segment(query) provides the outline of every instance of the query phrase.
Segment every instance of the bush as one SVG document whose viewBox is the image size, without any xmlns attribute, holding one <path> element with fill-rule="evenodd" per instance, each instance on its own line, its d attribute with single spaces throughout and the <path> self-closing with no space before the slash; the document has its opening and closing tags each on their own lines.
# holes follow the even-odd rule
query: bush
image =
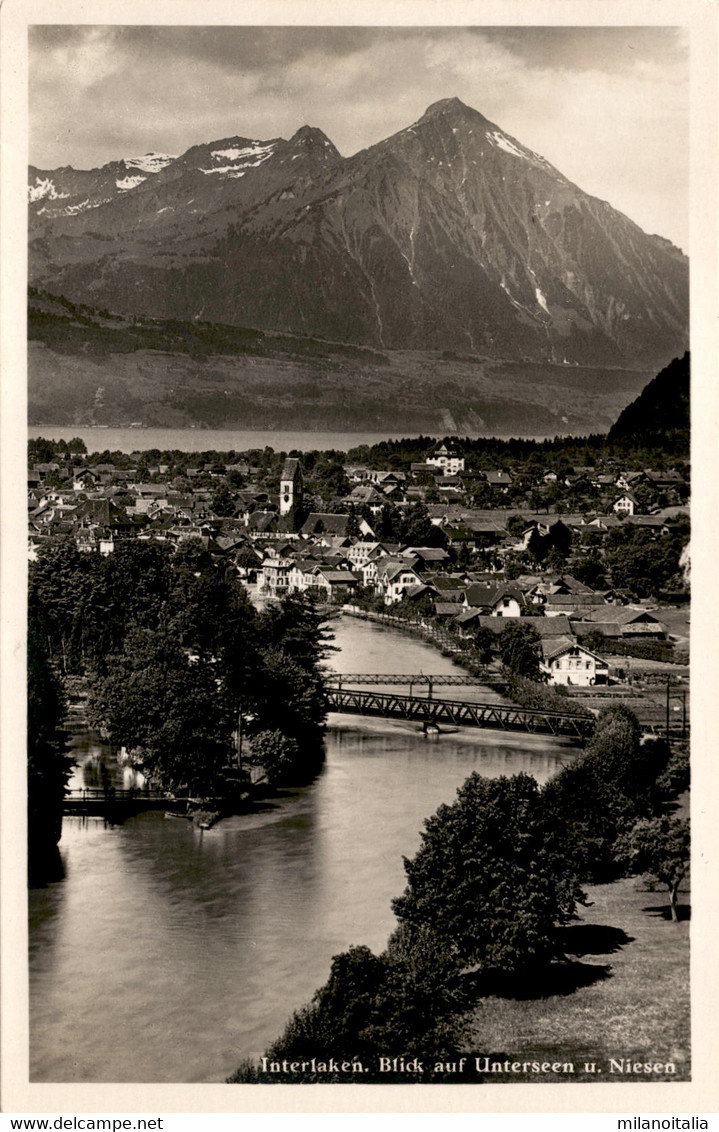
<svg viewBox="0 0 719 1132">
<path fill-rule="evenodd" d="M 254 765 L 263 767 L 268 781 L 271 785 L 294 781 L 298 768 L 300 751 L 298 742 L 277 731 L 265 730 L 251 738 L 249 762 Z"/>
<path fill-rule="evenodd" d="M 529 709 L 537 710 L 571 712 L 589 718 L 593 718 L 592 713 L 581 705 L 571 700 L 564 688 L 560 686 L 550 687 L 522 677 L 510 676 L 507 685 L 507 692 L 511 699 L 520 706 Z"/>
</svg>

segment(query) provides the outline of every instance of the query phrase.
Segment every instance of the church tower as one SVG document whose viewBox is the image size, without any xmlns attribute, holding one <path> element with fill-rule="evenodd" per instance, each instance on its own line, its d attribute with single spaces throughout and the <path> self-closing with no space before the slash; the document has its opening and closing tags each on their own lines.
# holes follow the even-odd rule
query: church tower
<svg viewBox="0 0 719 1132">
<path fill-rule="evenodd" d="M 287 458 L 283 466 L 280 478 L 280 515 L 285 515 L 291 512 L 293 508 L 301 505 L 303 492 L 301 467 L 299 459 L 293 458 Z"/>
</svg>

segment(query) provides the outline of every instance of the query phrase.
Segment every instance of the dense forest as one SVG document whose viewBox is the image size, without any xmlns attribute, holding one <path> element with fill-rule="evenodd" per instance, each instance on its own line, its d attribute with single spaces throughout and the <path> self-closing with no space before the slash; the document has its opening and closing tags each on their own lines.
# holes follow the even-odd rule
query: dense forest
<svg viewBox="0 0 719 1132">
<path fill-rule="evenodd" d="M 61 538 L 45 546 L 30 569 L 30 766 L 29 799 L 33 845 L 57 840 L 63 792 L 68 769 L 61 730 L 64 708 L 61 677 L 72 674 L 85 676 L 90 686 L 89 719 L 158 787 L 198 798 L 218 798 L 242 787 L 249 765 L 260 764 L 271 783 L 309 781 L 322 764 L 326 709 L 322 662 L 331 646 L 321 617 L 308 595 L 292 594 L 258 612 L 234 573 L 219 568 L 201 546 L 190 543 L 173 554 L 168 546 L 135 540 L 125 542 L 109 557 L 79 553 L 71 538 Z"/>
</svg>

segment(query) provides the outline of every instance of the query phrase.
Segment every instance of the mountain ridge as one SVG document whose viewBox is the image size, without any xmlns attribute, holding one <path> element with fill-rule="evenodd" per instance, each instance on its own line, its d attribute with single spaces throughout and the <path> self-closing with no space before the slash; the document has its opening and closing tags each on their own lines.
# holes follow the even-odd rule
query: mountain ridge
<svg viewBox="0 0 719 1132">
<path fill-rule="evenodd" d="M 665 238 L 651 236 L 608 204 L 581 191 L 547 161 L 457 97 L 433 102 L 415 123 L 346 159 L 318 127 L 303 126 L 288 139 L 227 138 L 194 146 L 173 160 L 125 160 L 73 177 L 65 170 L 32 170 L 30 282 L 71 298 L 130 314 L 217 321 L 357 343 L 379 349 L 461 350 L 499 359 L 645 369 L 663 365 L 688 345 L 688 262 Z"/>
</svg>

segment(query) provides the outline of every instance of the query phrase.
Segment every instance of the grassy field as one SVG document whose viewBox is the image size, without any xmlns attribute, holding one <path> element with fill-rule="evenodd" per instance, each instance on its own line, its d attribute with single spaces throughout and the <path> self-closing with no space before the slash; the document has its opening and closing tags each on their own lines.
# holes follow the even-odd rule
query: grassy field
<svg viewBox="0 0 719 1132">
<path fill-rule="evenodd" d="M 680 923 L 670 922 L 668 900 L 663 891 L 649 892 L 639 877 L 587 889 L 591 905 L 581 910 L 580 919 L 563 930 L 568 963 L 555 967 L 551 982 L 528 989 L 508 987 L 505 994 L 484 998 L 477 1004 L 469 1046 L 474 1056 L 489 1055 L 492 1061 L 572 1062 L 575 1073 L 498 1073 L 484 1078 L 493 1081 L 665 1081 L 690 1079 L 689 955 L 688 892 L 680 895 Z M 611 1071 L 610 1061 L 674 1064 L 676 1071 L 624 1072 Z M 584 1063 L 596 1063 L 597 1073 L 586 1072 Z"/>
</svg>

